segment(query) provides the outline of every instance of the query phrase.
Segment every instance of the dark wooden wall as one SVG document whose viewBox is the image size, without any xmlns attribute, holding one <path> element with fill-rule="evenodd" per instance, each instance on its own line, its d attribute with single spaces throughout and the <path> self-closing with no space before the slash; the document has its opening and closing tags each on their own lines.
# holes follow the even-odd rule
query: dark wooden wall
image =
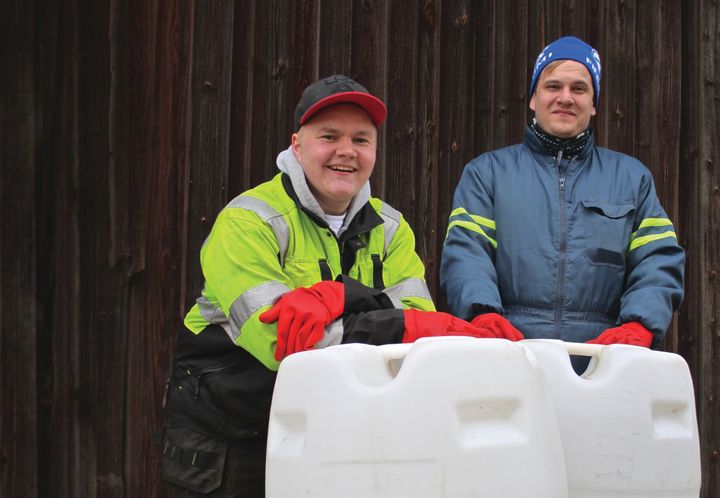
<svg viewBox="0 0 720 498">
<path fill-rule="evenodd" d="M 0 282 L 0 497 L 165 497 L 169 491 L 158 479 L 161 399 L 181 318 L 201 286 L 197 252 L 219 209 L 235 194 L 274 175 L 274 156 L 289 144 L 293 108 L 304 86 L 318 77 L 340 72 L 354 77 L 386 101 L 391 115 L 382 129 L 373 191 L 403 212 L 415 230 L 431 289 L 438 300 L 438 261 L 452 194 L 464 164 L 480 152 L 519 141 L 528 118 L 528 82 L 534 57 L 546 43 L 565 33 L 579 35 L 598 49 L 604 61 L 599 115 L 594 122 L 600 144 L 640 157 L 653 172 L 661 198 L 688 253 L 685 300 L 664 345 L 687 359 L 694 377 L 702 444 L 703 498 L 720 496 L 720 294 L 719 289 L 720 169 L 720 7 L 715 0 L 600 0 L 596 1 L 504 0 L 256 0 L 9 0 L 0 14 L 0 190 L 2 194 Z"/>
</svg>

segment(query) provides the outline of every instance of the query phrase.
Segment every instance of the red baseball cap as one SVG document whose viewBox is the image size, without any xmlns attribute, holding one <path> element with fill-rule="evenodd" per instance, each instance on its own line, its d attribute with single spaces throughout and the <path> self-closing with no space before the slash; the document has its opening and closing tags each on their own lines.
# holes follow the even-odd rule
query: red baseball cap
<svg viewBox="0 0 720 498">
<path fill-rule="evenodd" d="M 327 107 L 342 103 L 351 103 L 363 108 L 368 114 L 376 127 L 380 126 L 385 120 L 387 113 L 386 105 L 379 99 L 369 93 L 367 89 L 350 78 L 342 75 L 335 75 L 317 81 L 306 87 L 300 100 L 295 110 L 294 119 L 294 130 L 298 131 L 314 114 Z"/>
</svg>

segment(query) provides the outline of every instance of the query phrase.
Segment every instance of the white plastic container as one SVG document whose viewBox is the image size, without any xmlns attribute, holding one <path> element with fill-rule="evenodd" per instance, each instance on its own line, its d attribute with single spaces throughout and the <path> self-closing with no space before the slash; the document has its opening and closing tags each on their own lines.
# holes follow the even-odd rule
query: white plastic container
<svg viewBox="0 0 720 498">
<path fill-rule="evenodd" d="M 533 352 L 546 374 L 548 389 L 554 401 L 564 448 L 569 498 L 647 497 L 660 498 L 698 498 L 701 484 L 700 451 L 692 380 L 686 362 L 678 355 L 634 346 L 573 344 L 550 340 L 528 340 L 521 343 Z M 569 353 L 592 357 L 590 367 L 581 378 L 570 367 Z"/>
<path fill-rule="evenodd" d="M 423 339 L 411 345 L 374 346 L 350 344 L 296 354 L 285 359 L 279 369 L 270 418 L 267 457 L 266 494 L 267 498 L 483 498 L 562 498 L 567 496 L 564 462 L 557 420 L 539 368 L 521 344 L 501 340 L 460 338 Z"/>
</svg>

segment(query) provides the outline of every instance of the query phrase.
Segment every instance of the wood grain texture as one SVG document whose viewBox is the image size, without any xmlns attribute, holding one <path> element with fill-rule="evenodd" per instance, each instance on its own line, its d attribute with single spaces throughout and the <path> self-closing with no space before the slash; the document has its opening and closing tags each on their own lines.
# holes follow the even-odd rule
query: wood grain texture
<svg viewBox="0 0 720 498">
<path fill-rule="evenodd" d="M 704 1 L 682 5 L 682 103 L 680 137 L 679 187 L 680 241 L 687 251 L 686 278 L 686 298 L 678 316 L 678 351 L 688 362 L 694 380 L 702 451 L 703 498 L 717 496 L 720 491 L 720 363 L 720 285 L 718 278 L 720 258 L 720 173 L 718 169 L 720 146 L 720 25 L 720 8 L 716 2 Z"/>
<path fill-rule="evenodd" d="M 194 2 L 192 33 L 192 61 L 190 95 L 191 116 L 190 125 L 188 176 L 187 244 L 188 266 L 185 309 L 193 304 L 203 286 L 203 281 L 199 265 L 199 250 L 210 231 L 215 217 L 228 201 L 228 180 L 230 129 L 230 102 L 232 83 L 234 4 L 231 0 L 224 0 L 216 2 Z"/>
<path fill-rule="evenodd" d="M 4 38 L 0 68 L 5 76 L 0 84 L 0 115 L 2 119 L 0 130 L 0 191 L 3 216 L 0 222 L 0 280 L 2 287 L 0 310 L 2 325 L 0 340 L 0 455 L 0 496 L 20 496 L 26 492 L 34 496 L 38 491 L 38 459 L 34 449 L 41 438 L 38 433 L 37 330 L 38 313 L 43 311 L 36 306 L 36 222 L 38 215 L 34 201 L 36 194 L 36 154 L 34 143 L 36 135 L 35 54 L 36 33 L 34 23 L 34 9 L 26 7 L 23 1 L 13 1 L 3 8 L 4 18 L 0 23 Z"/>
</svg>

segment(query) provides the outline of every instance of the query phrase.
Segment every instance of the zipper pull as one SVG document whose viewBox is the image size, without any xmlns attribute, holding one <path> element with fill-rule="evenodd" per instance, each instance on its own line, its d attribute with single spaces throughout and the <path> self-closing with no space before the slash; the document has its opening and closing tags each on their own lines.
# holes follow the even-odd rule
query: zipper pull
<svg viewBox="0 0 720 498">
<path fill-rule="evenodd" d="M 556 157 L 556 169 L 559 179 L 559 185 L 561 192 L 565 187 L 565 182 L 566 180 L 564 176 L 560 176 L 564 174 L 564 168 L 562 168 L 561 163 L 563 155 L 563 150 L 559 150 Z"/>
</svg>

